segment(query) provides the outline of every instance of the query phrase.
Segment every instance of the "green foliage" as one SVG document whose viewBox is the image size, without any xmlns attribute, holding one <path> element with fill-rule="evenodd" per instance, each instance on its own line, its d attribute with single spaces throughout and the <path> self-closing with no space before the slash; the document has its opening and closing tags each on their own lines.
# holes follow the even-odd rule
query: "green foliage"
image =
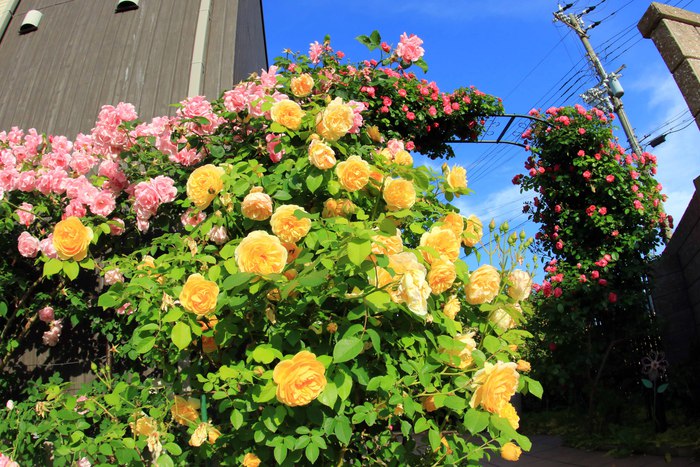
<svg viewBox="0 0 700 467">
<path fill-rule="evenodd" d="M 627 154 L 613 138 L 610 122 L 613 117 L 595 109 L 588 111 L 577 105 L 573 108 L 552 108 L 522 136 L 532 144 L 532 154 L 524 165 L 530 174 L 516 176 L 515 183 L 521 183 L 521 190 L 533 190 L 537 195 L 527 208 L 532 220 L 540 224 L 536 245 L 545 257 L 551 258 L 545 269 L 547 276 L 535 301 L 537 312 L 527 327 L 537 337 L 531 343 L 530 358 L 537 363 L 535 373 L 548 386 L 560 387 L 560 402 L 602 410 L 601 391 L 614 396 L 606 401 L 617 405 L 639 381 L 639 363 L 654 335 L 653 326 L 647 303 L 647 264 L 671 220 L 663 213 L 661 187 L 655 179 L 657 159 L 651 154 Z"/>
</svg>

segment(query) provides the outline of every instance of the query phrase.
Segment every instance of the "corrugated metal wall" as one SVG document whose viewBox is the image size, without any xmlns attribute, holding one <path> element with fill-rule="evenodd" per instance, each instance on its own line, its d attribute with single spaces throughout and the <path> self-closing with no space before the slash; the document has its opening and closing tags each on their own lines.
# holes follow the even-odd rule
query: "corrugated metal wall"
<svg viewBox="0 0 700 467">
<path fill-rule="evenodd" d="M 133 103 L 142 119 L 175 112 L 170 105 L 186 98 L 200 0 L 141 0 L 139 9 L 115 14 L 116 0 L 21 0 L 0 45 L 0 129 L 33 127 L 42 132 L 65 135 L 72 139 L 78 132 L 86 132 L 91 129 L 101 106 L 125 101 Z M 243 77 L 266 66 L 261 8 L 261 0 L 212 0 L 203 86 L 204 94 L 212 100 Z M 31 9 L 41 10 L 44 15 L 37 31 L 22 35 L 18 33 L 23 16 Z M 240 27 L 253 33 L 238 34 Z"/>
</svg>

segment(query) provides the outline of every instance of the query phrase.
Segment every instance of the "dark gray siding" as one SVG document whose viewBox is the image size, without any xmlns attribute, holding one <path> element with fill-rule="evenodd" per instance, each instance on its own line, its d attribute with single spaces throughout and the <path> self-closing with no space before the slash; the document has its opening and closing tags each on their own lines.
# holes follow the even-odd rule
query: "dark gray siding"
<svg viewBox="0 0 700 467">
<path fill-rule="evenodd" d="M 187 96 L 195 33 L 201 0 L 141 0 L 139 10 L 115 13 L 116 0 L 73 0 L 61 3 L 54 0 L 21 0 L 0 45 L 0 130 L 14 126 L 73 137 L 79 132 L 88 132 L 93 126 L 100 107 L 105 104 L 116 105 L 119 101 L 132 102 L 142 120 L 175 112 L 170 104 L 179 102 Z M 212 99 L 243 77 L 266 66 L 266 60 L 260 0 L 240 0 L 240 6 L 243 18 L 238 17 L 239 0 L 212 0 L 203 84 L 203 94 Z M 44 15 L 38 30 L 24 35 L 18 35 L 19 25 L 26 12 L 31 9 L 41 10 Z M 240 34 L 241 22 L 257 22 L 245 25 L 246 34 Z M 237 61 L 239 49 L 242 65 Z M 240 45 L 239 40 L 249 41 Z M 238 73 L 234 79 L 234 68 Z"/>
</svg>

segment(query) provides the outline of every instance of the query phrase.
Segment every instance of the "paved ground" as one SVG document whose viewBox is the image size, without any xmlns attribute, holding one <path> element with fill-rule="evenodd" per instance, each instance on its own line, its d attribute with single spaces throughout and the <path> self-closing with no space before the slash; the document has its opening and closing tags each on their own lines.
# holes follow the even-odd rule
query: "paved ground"
<svg viewBox="0 0 700 467">
<path fill-rule="evenodd" d="M 639 467 L 684 466 L 700 466 L 700 459 L 681 457 L 671 458 L 670 463 L 660 456 L 636 456 L 624 458 L 615 458 L 596 451 L 586 451 L 562 446 L 561 438 L 546 436 L 531 436 L 532 451 L 523 453 L 518 462 L 509 462 L 499 458 L 483 464 L 487 466 L 510 467 L 553 467 L 557 466 L 606 467 Z"/>
</svg>

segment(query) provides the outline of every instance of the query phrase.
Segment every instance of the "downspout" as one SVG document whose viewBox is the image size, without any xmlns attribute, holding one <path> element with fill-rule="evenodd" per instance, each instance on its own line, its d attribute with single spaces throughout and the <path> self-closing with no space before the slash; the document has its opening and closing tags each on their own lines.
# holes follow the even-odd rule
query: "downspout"
<svg viewBox="0 0 700 467">
<path fill-rule="evenodd" d="M 200 5 L 195 34 L 188 90 L 188 97 L 193 97 L 201 94 L 204 74 L 205 61 L 207 45 L 211 4 L 211 0 L 200 0 Z"/>
<path fill-rule="evenodd" d="M 0 0 L 0 43 L 17 7 L 19 3 L 19 0 Z"/>
</svg>

